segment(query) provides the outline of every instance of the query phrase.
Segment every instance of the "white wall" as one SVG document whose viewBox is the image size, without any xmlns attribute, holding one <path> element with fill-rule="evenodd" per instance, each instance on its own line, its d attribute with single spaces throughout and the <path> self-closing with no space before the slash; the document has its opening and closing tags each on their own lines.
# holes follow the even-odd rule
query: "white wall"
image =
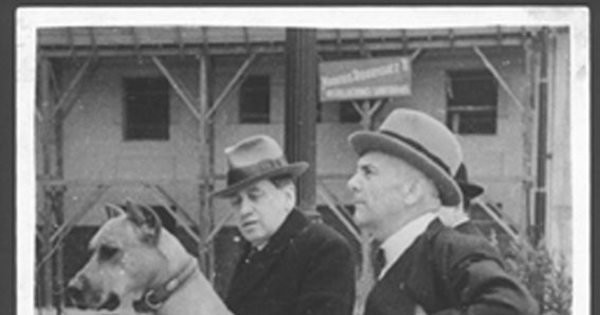
<svg viewBox="0 0 600 315">
<path fill-rule="evenodd" d="M 549 87 L 549 135 L 548 184 L 547 221 L 546 230 L 548 247 L 556 254 L 562 254 L 570 265 L 572 242 L 572 197 L 571 162 L 570 155 L 571 151 L 570 136 L 570 115 L 571 105 L 569 101 L 570 96 L 569 65 L 569 33 L 561 32 L 551 34 L 552 44 L 549 59 L 549 75 L 551 79 Z"/>
</svg>

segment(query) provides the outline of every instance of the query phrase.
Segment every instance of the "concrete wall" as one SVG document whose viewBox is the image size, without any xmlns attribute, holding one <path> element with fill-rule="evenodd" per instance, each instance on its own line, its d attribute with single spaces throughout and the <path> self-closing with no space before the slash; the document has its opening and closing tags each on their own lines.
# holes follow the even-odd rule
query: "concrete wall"
<svg viewBox="0 0 600 315">
<path fill-rule="evenodd" d="M 65 124 L 64 151 L 65 178 L 69 180 L 94 181 L 113 180 L 136 180 L 159 181 L 191 215 L 198 216 L 197 186 L 192 183 L 198 179 L 197 122 L 173 90 L 171 90 L 171 113 L 170 140 L 165 142 L 142 141 L 138 142 L 124 142 L 122 135 L 122 112 L 123 94 L 121 80 L 123 76 L 149 74 L 160 75 L 155 66 L 148 60 L 141 62 L 135 58 L 123 59 L 104 59 L 89 85 L 84 88 Z M 505 92 L 499 87 L 499 110 L 498 131 L 497 135 L 478 135 L 460 136 L 471 178 L 486 187 L 486 198 L 502 204 L 502 208 L 517 222 L 526 222 L 523 186 L 523 138 L 520 112 Z M 284 100 L 284 56 L 260 56 L 250 73 L 271 75 L 271 125 L 241 125 L 237 123 L 237 94 L 233 93 L 218 110 L 214 118 L 215 128 L 215 169 L 218 176 L 217 188 L 224 186 L 225 163 L 223 153 L 224 148 L 251 134 L 262 133 L 272 135 L 283 144 Z M 456 49 L 441 51 L 425 51 L 413 65 L 413 96 L 393 99 L 375 117 L 376 124 L 380 123 L 388 112 L 397 107 L 409 107 L 423 110 L 445 121 L 445 71 L 455 69 L 483 69 L 484 65 L 472 50 Z M 360 129 L 359 124 L 342 124 L 337 121 L 337 105 L 324 104 L 323 123 L 317 124 L 317 172 L 320 179 L 342 200 L 349 200 L 349 193 L 344 185 L 354 170 L 356 156 L 345 141 L 351 132 Z M 522 50 L 518 48 L 484 50 L 523 103 L 528 97 Z M 220 57 L 213 60 L 214 72 L 209 78 L 214 86 L 214 98 L 220 93 L 242 63 L 244 58 Z M 195 59 L 180 59 L 176 57 L 166 61 L 167 65 L 184 83 L 196 96 L 198 67 Z M 146 188 L 121 185 L 113 187 L 101 201 L 119 202 L 128 197 L 151 203 L 157 203 Z M 80 184 L 70 188 L 66 199 L 67 215 L 72 215 L 83 203 L 86 193 L 94 186 L 87 184 Z M 105 217 L 99 206 L 84 218 L 81 224 L 97 224 Z M 228 205 L 216 200 L 214 207 L 217 220 L 225 215 Z"/>
</svg>

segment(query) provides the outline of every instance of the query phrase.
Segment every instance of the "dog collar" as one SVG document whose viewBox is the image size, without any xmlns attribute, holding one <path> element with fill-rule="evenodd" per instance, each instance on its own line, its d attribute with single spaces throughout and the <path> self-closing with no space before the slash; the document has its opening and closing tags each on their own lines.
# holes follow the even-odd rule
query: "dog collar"
<svg viewBox="0 0 600 315">
<path fill-rule="evenodd" d="M 136 312 L 154 312 L 160 308 L 169 297 L 191 278 L 194 273 L 198 270 L 198 265 L 196 260 L 192 258 L 186 267 L 167 282 L 160 286 L 149 290 L 144 293 L 140 299 L 133 302 L 133 307 Z"/>
</svg>

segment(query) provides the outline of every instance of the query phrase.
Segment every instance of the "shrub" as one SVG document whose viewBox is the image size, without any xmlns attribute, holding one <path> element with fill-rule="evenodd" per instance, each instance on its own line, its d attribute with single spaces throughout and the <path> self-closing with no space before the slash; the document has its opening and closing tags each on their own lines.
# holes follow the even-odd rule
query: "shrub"
<svg viewBox="0 0 600 315">
<path fill-rule="evenodd" d="M 571 315 L 572 293 L 572 277 L 564 256 L 560 256 L 556 260 L 546 247 L 542 245 L 532 250 L 524 250 L 519 248 L 512 242 L 506 242 L 492 241 L 504 257 L 508 271 L 523 283 L 530 291 L 537 300 L 543 315 Z"/>
</svg>

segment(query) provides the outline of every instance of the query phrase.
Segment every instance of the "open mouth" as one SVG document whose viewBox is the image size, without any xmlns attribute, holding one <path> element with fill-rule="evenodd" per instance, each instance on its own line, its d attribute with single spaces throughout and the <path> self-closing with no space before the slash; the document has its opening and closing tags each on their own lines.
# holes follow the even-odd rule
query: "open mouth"
<svg viewBox="0 0 600 315">
<path fill-rule="evenodd" d="M 111 292 L 108 297 L 106 301 L 101 305 L 97 308 L 100 309 L 106 309 L 110 311 L 112 311 L 118 308 L 120 304 L 120 300 L 117 294 Z"/>
</svg>

